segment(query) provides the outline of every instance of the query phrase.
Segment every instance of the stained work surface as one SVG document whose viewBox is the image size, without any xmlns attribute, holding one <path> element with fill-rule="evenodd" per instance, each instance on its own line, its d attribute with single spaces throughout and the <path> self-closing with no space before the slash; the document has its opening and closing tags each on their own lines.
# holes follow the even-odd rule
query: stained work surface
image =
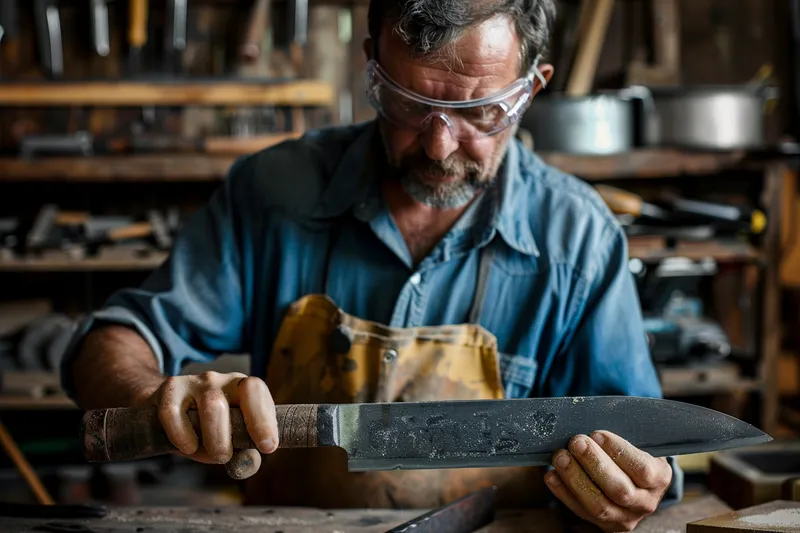
<svg viewBox="0 0 800 533">
<path fill-rule="evenodd" d="M 779 500 L 727 513 L 690 524 L 687 529 L 687 533 L 796 533 L 800 531 L 800 502 Z"/>
<path fill-rule="evenodd" d="M 236 531 L 266 533 L 382 533 L 423 513 L 418 510 L 328 510 L 292 508 L 234 507 L 184 508 L 112 508 L 104 519 L 58 520 L 0 518 L 0 532 L 79 531 L 103 533 L 110 532 L 128 533 L 207 532 Z M 596 532 L 596 529 L 572 522 L 551 510 L 499 512 L 494 523 L 482 529 L 477 533 L 569 533 Z M 658 512 L 639 525 L 636 533 L 684 533 L 687 523 L 729 512 L 730 508 L 714 497 L 706 497 L 688 501 Z"/>
</svg>

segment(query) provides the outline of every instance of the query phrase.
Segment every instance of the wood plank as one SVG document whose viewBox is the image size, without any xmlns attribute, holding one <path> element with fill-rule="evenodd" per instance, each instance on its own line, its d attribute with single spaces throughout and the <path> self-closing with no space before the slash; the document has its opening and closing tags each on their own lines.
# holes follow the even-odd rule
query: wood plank
<svg viewBox="0 0 800 533">
<path fill-rule="evenodd" d="M 60 520 L 56 522 L 85 526 L 90 529 L 101 528 L 105 531 L 132 531 L 138 528 L 165 532 L 184 531 L 188 528 L 252 532 L 277 531 L 288 533 L 332 532 L 339 531 L 351 533 L 382 533 L 424 513 L 426 510 L 353 509 L 339 510 L 328 510 L 298 507 L 244 507 L 231 505 L 202 507 L 165 507 L 111 506 L 107 517 L 100 519 Z M 598 530 L 577 520 L 567 525 L 563 514 L 551 509 L 522 510 L 499 510 L 492 524 L 480 529 L 475 533 L 561 533 L 565 531 L 584 532 Z M 712 495 L 692 500 L 687 500 L 669 508 L 660 510 L 642 521 L 636 529 L 637 533 L 665 533 L 673 530 L 682 532 L 688 522 L 729 511 L 729 507 Z M 14 518 L 0 517 L 0 528 L 4 531 L 30 530 L 54 521 L 41 518 Z"/>
<path fill-rule="evenodd" d="M 711 174 L 737 167 L 746 160 L 746 152 L 704 153 L 685 152 L 669 149 L 644 149 L 616 155 L 586 156 L 558 153 L 539 153 L 540 157 L 549 164 L 561 170 L 589 181 L 593 180 L 615 178 L 659 178 L 684 175 L 692 175 Z"/>
<path fill-rule="evenodd" d="M 187 105 L 269 105 L 292 106 L 328 106 L 335 103 L 335 91 L 330 84 L 317 80 L 303 80 L 279 83 L 274 80 L 259 80 L 231 81 L 221 79 L 204 82 L 144 82 L 119 82 L 107 81 L 73 82 L 17 83 L 0 84 L 0 106 L 32 107 L 85 106 L 144 106 Z"/>
<path fill-rule="evenodd" d="M 151 251 L 144 257 L 137 257 L 129 253 L 115 253 L 113 248 L 97 257 L 78 259 L 71 258 L 65 253 L 54 253 L 42 258 L 30 257 L 21 257 L 0 260 L 0 272 L 81 272 L 153 270 L 163 263 L 167 256 L 166 252 Z"/>
<path fill-rule="evenodd" d="M 11 157 L 0 158 L 0 181 L 54 180 L 71 181 L 166 180 L 170 181 L 199 180 L 219 180 L 224 178 L 235 157 L 227 156 L 210 156 L 203 154 L 161 154 L 154 155 L 75 157 L 57 157 L 28 160 Z M 565 154 L 540 154 L 544 161 L 564 171 L 589 181 L 605 179 L 628 178 L 666 178 L 684 174 L 701 175 L 712 174 L 727 169 L 740 167 L 744 158 L 744 154 L 698 154 L 667 150 L 645 150 L 612 156 L 580 156 Z"/>
<path fill-rule="evenodd" d="M 687 533 L 738 533 L 742 532 L 757 533 L 796 533 L 800 528 L 800 502 L 779 500 L 727 513 L 687 524 Z"/>
<path fill-rule="evenodd" d="M 723 364 L 699 368 L 682 368 L 660 367 L 659 374 L 664 396 L 672 397 L 680 397 L 684 396 L 729 393 L 758 390 L 761 384 L 756 380 L 740 377 L 738 367 L 734 364 Z"/>
<path fill-rule="evenodd" d="M 76 157 L 72 158 L 55 157 L 28 161 L 20 158 L 0 158 L 0 181 L 164 181 L 222 180 L 236 158 L 228 156 L 183 155 L 161 155 Z"/>
<path fill-rule="evenodd" d="M 764 256 L 761 251 L 745 243 L 714 241 L 690 242 L 679 242 L 676 246 L 671 248 L 655 249 L 649 246 L 638 247 L 634 240 L 629 247 L 629 256 L 647 262 L 660 261 L 664 259 L 676 257 L 698 260 L 713 259 L 719 262 L 755 261 L 763 260 Z"/>
</svg>

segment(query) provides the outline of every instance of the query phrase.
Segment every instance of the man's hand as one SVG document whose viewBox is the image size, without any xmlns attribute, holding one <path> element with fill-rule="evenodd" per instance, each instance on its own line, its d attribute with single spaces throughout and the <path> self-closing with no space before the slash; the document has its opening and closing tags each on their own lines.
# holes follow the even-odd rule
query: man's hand
<svg viewBox="0 0 800 533">
<path fill-rule="evenodd" d="M 580 518 L 593 523 L 607 533 L 633 530 L 642 519 L 655 511 L 672 480 L 672 469 L 664 458 L 656 458 L 632 445 L 620 437 L 604 430 L 592 433 L 592 438 L 582 435 L 575 436 L 569 443 L 569 450 L 558 450 L 553 457 L 554 470 L 545 475 L 546 483 L 555 496 Z"/>
<path fill-rule="evenodd" d="M 169 439 L 183 456 L 203 463 L 226 464 L 227 474 L 236 479 L 245 479 L 257 472 L 261 464 L 261 453 L 272 453 L 278 446 L 278 430 L 274 403 L 266 384 L 260 379 L 239 373 L 220 373 L 209 371 L 198 375 L 169 377 L 146 402 L 157 407 L 160 421 Z M 241 409 L 248 433 L 259 450 L 244 450 L 233 454 L 229 410 L 229 406 L 237 406 Z M 197 409 L 202 439 L 202 448 L 187 415 L 189 409 Z"/>
</svg>

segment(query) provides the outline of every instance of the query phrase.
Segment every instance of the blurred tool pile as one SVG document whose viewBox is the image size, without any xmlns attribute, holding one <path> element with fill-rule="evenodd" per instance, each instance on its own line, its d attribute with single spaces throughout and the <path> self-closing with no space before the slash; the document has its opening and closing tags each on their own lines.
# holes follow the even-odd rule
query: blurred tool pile
<svg viewBox="0 0 800 533">
<path fill-rule="evenodd" d="M 258 0 L 242 9 L 225 10 L 228 28 L 245 28 L 244 33 L 222 34 L 222 25 L 211 25 L 209 6 L 196 6 L 185 0 L 150 1 L 146 0 L 64 2 L 4 0 L 0 5 L 0 46 L 3 69 L 0 79 L 0 107 L 5 107 L 11 136 L 2 139 L 1 152 L 30 159 L 57 156 L 196 153 L 211 155 L 246 155 L 304 133 L 309 117 L 317 127 L 330 123 L 336 98 L 329 83 L 303 77 L 308 8 L 305 0 L 294 0 L 278 10 L 268 1 Z M 67 41 L 85 39 L 81 30 L 86 20 L 91 20 L 91 49 Z M 35 69 L 18 65 L 27 58 L 39 60 Z M 31 19 L 34 39 L 20 29 Z M 272 20 L 277 12 L 290 22 Z M 90 75 L 82 64 L 89 60 L 92 66 Z"/>
</svg>

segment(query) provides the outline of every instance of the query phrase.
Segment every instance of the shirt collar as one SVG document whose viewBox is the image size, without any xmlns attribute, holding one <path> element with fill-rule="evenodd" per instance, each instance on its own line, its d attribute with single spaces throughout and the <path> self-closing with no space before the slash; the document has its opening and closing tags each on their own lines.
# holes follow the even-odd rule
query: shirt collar
<svg viewBox="0 0 800 533">
<path fill-rule="evenodd" d="M 530 191 L 525 185 L 521 171 L 520 158 L 520 144 L 515 138 L 509 143 L 498 183 L 493 225 L 507 244 L 518 252 L 528 255 L 540 256 L 532 231 L 529 209 L 529 199 Z"/>
<path fill-rule="evenodd" d="M 361 133 L 347 150 L 336 170 L 319 209 L 321 216 L 339 215 L 351 208 L 355 217 L 366 222 L 372 219 L 383 206 L 380 196 L 378 176 L 382 173 L 381 166 L 386 158 L 377 122 L 373 120 L 367 124 Z M 520 167 L 520 145 L 515 139 L 509 144 L 500 172 L 500 176 L 495 185 L 479 202 L 491 202 L 491 224 L 479 240 L 483 243 L 488 242 L 496 231 L 510 247 L 523 254 L 538 256 L 539 251 L 532 233 L 527 205 L 529 192 L 525 188 Z"/>
</svg>

